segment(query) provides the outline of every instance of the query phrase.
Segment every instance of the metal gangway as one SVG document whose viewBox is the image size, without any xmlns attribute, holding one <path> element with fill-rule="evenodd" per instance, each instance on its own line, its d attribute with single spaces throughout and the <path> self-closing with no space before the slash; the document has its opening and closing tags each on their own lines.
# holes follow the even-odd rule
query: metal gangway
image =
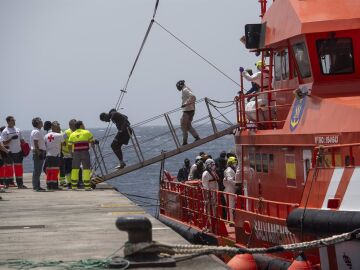
<svg viewBox="0 0 360 270">
<path fill-rule="evenodd" d="M 196 112 L 192 124 L 199 134 L 202 139 L 191 142 L 192 137 L 189 133 L 189 142 L 186 146 L 181 144 L 182 133 L 180 125 L 172 125 L 175 118 L 179 124 L 182 113 L 181 107 L 154 117 L 131 126 L 130 139 L 129 145 L 122 147 L 123 152 L 127 166 L 121 169 L 115 169 L 116 162 L 118 162 L 113 152 L 111 151 L 110 144 L 117 132 L 115 128 L 108 134 L 106 134 L 94 148 L 94 158 L 92 166 L 92 176 L 91 183 L 95 185 L 100 183 L 134 171 L 166 159 L 204 144 L 226 135 L 232 134 L 239 125 L 229 120 L 227 115 L 231 114 L 231 119 L 236 119 L 236 107 L 235 100 L 222 102 L 209 99 L 205 98 L 196 101 Z M 154 157 L 154 152 L 159 152 Z M 152 133 L 150 137 L 149 130 Z M 107 152 L 103 151 L 108 148 Z"/>
</svg>

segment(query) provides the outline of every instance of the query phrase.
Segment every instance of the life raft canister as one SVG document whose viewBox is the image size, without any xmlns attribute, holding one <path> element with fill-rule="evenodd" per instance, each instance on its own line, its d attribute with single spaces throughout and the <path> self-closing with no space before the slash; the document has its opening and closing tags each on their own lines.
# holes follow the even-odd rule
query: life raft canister
<svg viewBox="0 0 360 270">
<path fill-rule="evenodd" d="M 253 255 L 249 254 L 237 254 L 239 255 L 235 255 L 227 264 L 231 269 L 236 270 L 256 270 L 258 269 L 254 258 Z"/>
<path fill-rule="evenodd" d="M 313 269 L 311 264 L 310 261 L 307 260 L 304 254 L 299 254 L 301 255 L 297 256 L 295 260 L 293 261 L 288 269 L 289 270 L 311 270 Z"/>
</svg>

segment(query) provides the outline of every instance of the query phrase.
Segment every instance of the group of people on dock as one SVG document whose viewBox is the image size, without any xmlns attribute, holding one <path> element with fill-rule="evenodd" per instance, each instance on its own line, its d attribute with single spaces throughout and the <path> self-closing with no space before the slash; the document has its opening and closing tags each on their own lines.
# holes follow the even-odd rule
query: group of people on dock
<svg viewBox="0 0 360 270">
<path fill-rule="evenodd" d="M 89 150 L 95 141 L 91 132 L 85 129 L 84 123 L 80 120 L 70 119 L 68 130 L 62 131 L 58 121 L 45 121 L 45 124 L 39 116 L 32 119 L 33 130 L 32 130 L 29 139 L 33 162 L 32 185 L 34 191 L 46 191 L 40 184 L 40 178 L 43 171 L 46 175 L 46 190 L 58 190 L 62 186 L 76 189 L 78 184 L 80 167 L 82 167 L 82 179 L 84 184 L 85 190 L 91 190 L 90 183 L 90 155 Z M 25 139 L 21 130 L 15 126 L 16 119 L 12 116 L 6 117 L 7 126 L 1 128 L 0 147 L 1 160 L 0 173 L 0 188 L 16 187 L 19 189 L 27 189 L 23 181 L 23 160 L 29 153 L 27 149 L 28 144 Z M 16 180 L 16 185 L 14 182 L 14 175 Z"/>
<path fill-rule="evenodd" d="M 69 120 L 69 128 L 62 132 L 59 121 L 47 121 L 43 122 L 39 116 L 32 119 L 33 130 L 31 132 L 29 140 L 30 146 L 26 141 L 21 130 L 14 125 L 16 121 L 14 116 L 7 116 L 6 121 L 7 125 L 0 128 L 0 188 L 16 187 L 19 189 L 28 189 L 23 180 L 23 159 L 28 155 L 31 149 L 33 162 L 32 185 L 34 191 L 59 190 L 62 186 L 74 190 L 78 189 L 80 179 L 86 191 L 92 190 L 90 181 L 91 175 L 91 169 L 90 150 L 98 142 L 90 131 L 86 129 L 83 121 L 74 119 Z M 111 147 L 118 158 L 120 163 L 118 168 L 122 168 L 126 165 L 124 161 L 121 149 L 122 145 L 128 143 L 131 133 L 130 123 L 125 115 L 118 112 L 114 109 L 110 109 L 109 113 L 100 113 L 100 120 L 107 122 L 111 121 L 116 125 L 118 132 L 113 141 Z M 40 178 L 43 171 L 46 175 L 46 189 L 41 186 Z M 14 177 L 16 181 L 15 185 Z"/>
</svg>

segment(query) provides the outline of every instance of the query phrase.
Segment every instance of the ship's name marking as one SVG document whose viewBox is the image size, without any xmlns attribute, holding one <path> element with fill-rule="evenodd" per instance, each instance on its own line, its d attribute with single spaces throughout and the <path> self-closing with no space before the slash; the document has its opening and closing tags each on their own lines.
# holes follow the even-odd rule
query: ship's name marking
<svg viewBox="0 0 360 270">
<path fill-rule="evenodd" d="M 326 135 L 322 136 L 315 136 L 315 144 L 338 144 L 339 142 L 339 135 Z"/>
</svg>

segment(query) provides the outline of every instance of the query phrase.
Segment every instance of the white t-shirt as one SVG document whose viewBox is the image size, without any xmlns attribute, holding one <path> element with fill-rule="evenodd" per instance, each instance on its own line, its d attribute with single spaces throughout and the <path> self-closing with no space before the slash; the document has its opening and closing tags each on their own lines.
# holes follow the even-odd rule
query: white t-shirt
<svg viewBox="0 0 360 270">
<path fill-rule="evenodd" d="M 44 150 L 45 152 L 46 148 L 44 138 L 45 133 L 46 135 L 46 131 L 42 129 L 35 128 L 31 133 L 30 135 L 30 139 L 31 149 L 34 150 L 35 150 L 34 140 L 37 140 L 38 142 L 39 149 Z"/>
<path fill-rule="evenodd" d="M 23 138 L 19 128 L 13 127 L 12 128 L 6 127 L 1 134 L 1 137 L 2 141 L 6 141 L 15 135 L 19 135 L 17 139 L 12 139 L 6 146 L 10 152 L 11 151 L 13 153 L 19 153 L 21 150 L 20 140 L 24 139 Z"/>
<path fill-rule="evenodd" d="M 60 156 L 61 148 L 61 143 L 65 141 L 66 135 L 67 134 L 63 133 L 50 132 L 44 136 L 44 140 L 46 145 L 47 156 L 52 156 L 57 157 L 55 156 Z"/>
</svg>

